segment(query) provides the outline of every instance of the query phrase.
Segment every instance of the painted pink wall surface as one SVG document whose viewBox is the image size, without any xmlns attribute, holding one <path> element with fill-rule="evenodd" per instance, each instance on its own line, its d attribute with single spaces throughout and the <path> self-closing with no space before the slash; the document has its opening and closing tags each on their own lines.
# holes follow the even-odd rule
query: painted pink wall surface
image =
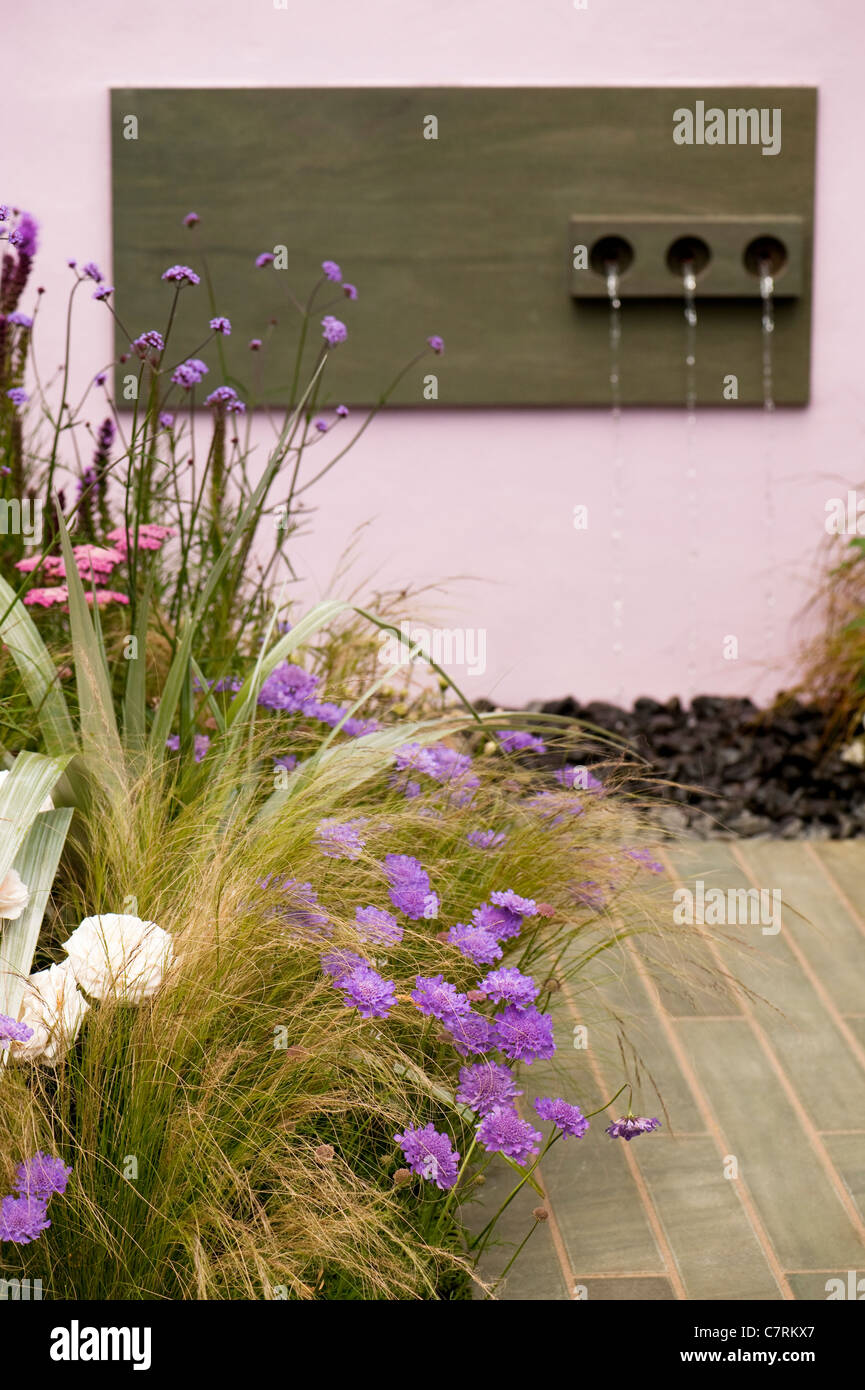
<svg viewBox="0 0 865 1390">
<path fill-rule="evenodd" d="M 861 388 L 862 294 L 844 282 L 853 229 L 865 221 L 865 185 L 858 171 L 865 133 L 861 75 L 865 17 L 859 0 L 732 0 L 683 8 L 677 0 L 433 0 L 289 0 L 284 10 L 265 0 L 151 0 L 143 8 L 96 0 L 80 5 L 45 0 L 8 9 L 4 17 L 5 128 L 0 165 L 0 199 L 32 210 L 43 226 L 37 281 L 47 289 L 40 317 L 43 370 L 61 361 L 68 256 L 110 265 L 109 87 L 123 85 L 179 86 L 448 84 L 501 85 L 807 84 L 820 86 L 812 400 L 809 409 L 779 411 L 771 421 L 753 410 L 715 409 L 698 415 L 695 444 L 698 527 L 689 524 L 687 426 L 684 410 L 624 412 L 620 567 L 611 543 L 613 427 L 605 411 L 571 410 L 393 412 L 382 417 L 314 494 L 318 512 L 313 532 L 298 544 L 305 598 L 322 596 L 355 529 L 366 523 L 353 576 L 387 586 L 471 576 L 450 584 L 438 608 L 438 623 L 486 633 L 486 671 L 472 676 L 452 668 L 471 696 L 491 695 L 503 705 L 573 693 L 584 699 L 721 692 L 767 696 L 784 683 L 802 626 L 798 616 L 819 574 L 826 502 L 861 476 L 863 417 Z M 76 333 L 82 383 L 112 356 L 109 317 L 88 299 Z M 588 529 L 574 529 L 574 507 L 589 508 Z M 727 638 L 737 638 L 738 659 L 724 658 Z"/>
</svg>

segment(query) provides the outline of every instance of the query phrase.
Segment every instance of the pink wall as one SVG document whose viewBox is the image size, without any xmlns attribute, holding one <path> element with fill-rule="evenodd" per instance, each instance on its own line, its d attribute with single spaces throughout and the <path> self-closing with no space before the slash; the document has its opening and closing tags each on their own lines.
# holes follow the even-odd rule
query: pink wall
<svg viewBox="0 0 865 1390">
<path fill-rule="evenodd" d="M 700 528 L 693 539 L 686 529 L 686 424 L 683 411 L 629 412 L 623 421 L 622 628 L 611 625 L 616 584 L 610 542 L 612 424 L 602 411 L 442 412 L 434 417 L 395 413 L 381 419 L 315 495 L 320 517 L 314 534 L 299 545 L 309 594 L 322 594 L 354 529 L 369 520 L 354 575 L 397 584 L 473 575 L 450 585 L 438 621 L 486 631 L 487 672 L 474 678 L 455 671 L 472 696 L 491 693 L 503 703 L 574 692 L 586 699 L 710 690 L 768 695 L 784 679 L 822 542 L 825 501 L 860 476 L 862 295 L 845 287 L 842 272 L 865 212 L 859 153 L 865 145 L 861 0 L 737 0 L 683 7 L 679 0 L 589 0 L 585 10 L 566 0 L 289 0 L 285 11 L 268 0 L 151 0 L 141 7 L 91 0 L 84 7 L 46 0 L 5 10 L 5 130 L 0 168 L 0 198 L 32 209 L 44 225 L 38 279 L 46 288 L 42 365 L 61 358 L 60 326 L 69 254 L 110 264 L 108 88 L 113 85 L 464 84 L 817 84 L 820 88 L 813 392 L 810 409 L 779 413 L 770 429 L 758 413 L 707 412 L 698 419 L 696 439 Z M 87 304 L 78 347 L 93 349 L 88 371 L 111 355 L 107 315 Z M 589 505 L 589 530 L 573 530 L 573 508 Z M 739 660 L 723 660 L 722 641 L 737 636 Z"/>
</svg>

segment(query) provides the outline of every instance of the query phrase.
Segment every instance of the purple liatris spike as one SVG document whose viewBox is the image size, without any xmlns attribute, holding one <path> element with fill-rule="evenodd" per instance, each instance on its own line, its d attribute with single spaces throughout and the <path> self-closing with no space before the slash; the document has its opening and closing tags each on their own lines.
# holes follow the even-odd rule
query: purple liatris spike
<svg viewBox="0 0 865 1390">
<path fill-rule="evenodd" d="M 574 1137 L 581 1138 L 589 1130 L 589 1122 L 583 1115 L 579 1107 L 569 1104 L 560 1098 L 537 1098 L 534 1103 L 534 1107 L 540 1118 L 552 1123 L 562 1131 L 564 1137 Z"/>
<path fill-rule="evenodd" d="M 447 1190 L 453 1187 L 457 1179 L 460 1154 L 452 1148 L 450 1137 L 435 1130 L 434 1126 L 430 1123 L 422 1128 L 407 1126 L 404 1132 L 394 1136 L 402 1149 L 406 1162 L 411 1171 L 434 1183 L 440 1190 Z"/>
<path fill-rule="evenodd" d="M 521 1166 L 525 1166 L 531 1157 L 538 1154 L 544 1137 L 527 1122 L 521 1119 L 513 1107 L 494 1106 L 483 1118 L 477 1130 L 477 1141 L 489 1152 L 500 1152 L 511 1158 Z"/>
</svg>

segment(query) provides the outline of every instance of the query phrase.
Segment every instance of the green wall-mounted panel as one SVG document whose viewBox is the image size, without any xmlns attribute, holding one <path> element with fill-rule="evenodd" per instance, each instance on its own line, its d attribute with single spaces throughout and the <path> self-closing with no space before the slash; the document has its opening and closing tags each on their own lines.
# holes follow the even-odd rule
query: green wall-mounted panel
<svg viewBox="0 0 865 1390">
<path fill-rule="evenodd" d="M 776 303 L 774 392 L 777 405 L 808 402 L 816 92 L 811 88 L 724 88 L 532 88 L 118 89 L 112 92 L 114 279 L 118 316 L 130 334 L 163 326 L 170 296 L 160 273 L 177 260 L 202 270 L 202 247 L 217 291 L 217 311 L 231 317 L 235 331 L 225 344 L 227 372 L 246 380 L 252 360 L 245 344 L 277 319 L 266 351 L 257 358 L 264 398 L 277 405 L 287 399 L 297 324 L 289 293 L 305 297 L 324 258 L 335 259 L 360 292 L 356 304 L 342 299 L 330 310 L 347 321 L 352 339 L 332 355 L 326 392 L 331 403 L 369 404 L 431 333 L 445 337 L 446 353 L 412 367 L 392 399 L 398 405 L 604 405 L 609 402 L 608 311 L 602 298 L 574 298 L 571 219 L 639 221 L 670 217 L 710 229 L 712 221 L 796 225 L 796 291 Z M 732 409 L 761 400 L 760 305 L 754 296 L 713 298 L 698 285 L 697 388 L 699 403 Z M 675 283 L 669 297 L 624 298 L 620 387 L 623 404 L 682 405 L 684 391 L 684 316 Z M 677 143 L 675 112 L 779 110 L 780 150 L 764 155 L 761 143 Z M 205 286 L 183 292 L 171 360 L 199 348 L 210 312 Z M 287 247 L 287 269 L 255 270 L 254 256 L 277 246 Z M 433 371 L 438 377 L 438 404 L 424 399 L 423 377 Z M 738 377 L 739 403 L 722 401 L 724 378 Z M 180 226 L 190 209 L 203 219 L 194 233 Z M 211 346 L 203 352 L 217 384 L 217 358 Z M 724 254 L 729 271 L 736 253 L 728 239 Z M 128 347 L 125 331 L 118 330 L 118 352 Z"/>
</svg>

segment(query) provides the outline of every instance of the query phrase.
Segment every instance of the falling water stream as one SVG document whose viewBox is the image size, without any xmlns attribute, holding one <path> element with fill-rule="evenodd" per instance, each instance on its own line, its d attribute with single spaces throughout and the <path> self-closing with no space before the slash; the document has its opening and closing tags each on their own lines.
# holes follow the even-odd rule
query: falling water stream
<svg viewBox="0 0 865 1390">
<path fill-rule="evenodd" d="M 609 305 L 609 377 L 611 409 L 613 424 L 613 460 L 611 474 L 611 505 L 612 523 L 610 536 L 613 561 L 612 596 L 612 621 L 613 637 L 612 648 L 617 669 L 615 699 L 617 703 L 622 703 L 624 696 L 621 661 L 623 646 L 621 637 L 624 612 L 622 561 L 623 479 L 624 460 L 623 456 L 620 367 L 622 320 L 618 261 L 606 262 L 606 282 Z"/>
<path fill-rule="evenodd" d="M 696 268 L 694 260 L 689 258 L 682 262 L 685 332 L 686 471 L 686 495 L 688 542 L 688 561 L 691 572 L 687 642 L 687 695 L 691 700 L 696 692 L 698 628 L 698 577 L 699 551 L 697 541 L 699 533 L 699 502 L 697 490 L 697 445 L 696 430 L 697 420 L 696 349 L 698 318 L 696 303 Z"/>
<path fill-rule="evenodd" d="M 766 655 L 770 658 L 774 640 L 774 611 L 775 607 L 774 574 L 776 560 L 774 552 L 775 512 L 773 465 L 775 452 L 774 441 L 774 357 L 773 353 L 775 321 L 773 266 L 769 259 L 760 260 L 758 265 L 761 303 L 761 349 L 763 410 L 767 416 L 764 449 L 763 475 L 764 479 L 764 533 L 766 541 L 766 575 L 765 599 L 767 613 L 764 637 Z"/>
</svg>

